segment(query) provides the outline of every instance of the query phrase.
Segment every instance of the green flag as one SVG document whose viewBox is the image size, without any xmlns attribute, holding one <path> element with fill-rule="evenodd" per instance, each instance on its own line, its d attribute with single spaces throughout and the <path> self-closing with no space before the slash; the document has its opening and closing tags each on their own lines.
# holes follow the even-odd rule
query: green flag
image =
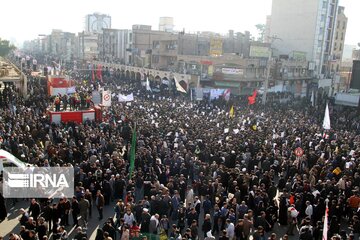
<svg viewBox="0 0 360 240">
<path fill-rule="evenodd" d="M 129 174 L 129 178 L 133 177 L 132 176 L 132 175 L 134 168 L 135 163 L 136 147 L 136 123 L 133 130 L 132 139 L 131 148 L 130 157 L 130 161 Z"/>
</svg>

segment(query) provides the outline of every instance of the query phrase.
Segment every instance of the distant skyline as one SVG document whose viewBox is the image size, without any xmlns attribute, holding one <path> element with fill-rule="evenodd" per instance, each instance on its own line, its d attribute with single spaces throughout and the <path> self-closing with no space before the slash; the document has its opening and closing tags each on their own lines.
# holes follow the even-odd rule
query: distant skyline
<svg viewBox="0 0 360 240">
<path fill-rule="evenodd" d="M 59 29 L 70 32 L 77 33 L 84 30 L 85 16 L 95 12 L 111 15 L 112 19 L 112 28 L 121 29 L 131 29 L 132 25 L 137 24 L 151 25 L 153 30 L 158 30 L 159 18 L 165 16 L 174 17 L 175 31 L 185 29 L 185 32 L 210 31 L 225 34 L 231 29 L 237 32 L 249 31 L 253 36 L 257 36 L 256 24 L 265 24 L 267 15 L 271 15 L 271 0 L 224 0 L 220 2 L 185 0 L 181 1 L 157 0 L 150 1 L 140 0 L 124 1 L 106 0 L 98 1 L 90 0 L 86 1 L 64 0 L 53 4 L 45 0 L 25 1 L 21 0 L 3 1 L 0 17 L 1 26 L 0 31 L 0 37 L 17 43 L 38 38 L 40 34 L 50 34 L 53 29 Z M 345 43 L 355 45 L 360 41 L 360 32 L 357 25 L 360 21 L 360 17 L 358 13 L 360 6 L 360 0 L 340 0 L 340 5 L 345 6 L 345 13 L 348 18 L 348 24 Z"/>
</svg>

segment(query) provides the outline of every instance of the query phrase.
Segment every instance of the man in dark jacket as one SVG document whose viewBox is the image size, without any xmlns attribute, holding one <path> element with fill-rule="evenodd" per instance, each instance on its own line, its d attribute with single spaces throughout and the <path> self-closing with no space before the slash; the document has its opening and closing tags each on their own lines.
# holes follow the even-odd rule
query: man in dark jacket
<svg viewBox="0 0 360 240">
<path fill-rule="evenodd" d="M 36 223 L 37 221 L 37 219 L 40 214 L 41 210 L 40 204 L 34 199 L 32 199 L 31 202 L 29 209 L 29 213 L 33 218 Z"/>
<path fill-rule="evenodd" d="M 212 226 L 211 223 L 211 216 L 210 214 L 206 214 L 205 217 L 202 227 L 202 230 L 204 234 L 204 239 L 207 236 L 207 232 L 211 231 Z"/>
<path fill-rule="evenodd" d="M 76 226 L 78 225 L 78 219 L 77 219 L 80 212 L 79 204 L 76 197 L 74 196 L 72 199 L 71 208 L 73 221 L 73 225 Z"/>
</svg>

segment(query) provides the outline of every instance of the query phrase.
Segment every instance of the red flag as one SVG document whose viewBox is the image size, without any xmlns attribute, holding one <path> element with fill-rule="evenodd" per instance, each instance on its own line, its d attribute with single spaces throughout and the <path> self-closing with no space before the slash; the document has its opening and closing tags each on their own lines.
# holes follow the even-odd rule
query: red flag
<svg viewBox="0 0 360 240">
<path fill-rule="evenodd" d="M 257 92 L 257 90 L 255 89 L 251 97 L 250 95 L 248 98 L 248 105 L 250 105 L 255 104 L 256 100 Z"/>
<path fill-rule="evenodd" d="M 96 74 L 97 78 L 101 80 L 102 82 L 102 66 L 99 64 L 97 68 L 97 73 Z"/>
</svg>

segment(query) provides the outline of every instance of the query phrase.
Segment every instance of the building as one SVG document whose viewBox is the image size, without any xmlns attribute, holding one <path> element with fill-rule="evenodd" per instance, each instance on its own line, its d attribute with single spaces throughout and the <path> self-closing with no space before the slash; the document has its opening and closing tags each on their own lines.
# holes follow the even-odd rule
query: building
<svg viewBox="0 0 360 240">
<path fill-rule="evenodd" d="M 360 49 L 355 49 L 355 47 L 352 51 L 352 60 L 360 60 Z"/>
<path fill-rule="evenodd" d="M 103 28 L 111 28 L 111 16 L 103 14 L 97 13 L 92 13 L 94 14 L 90 14 L 86 15 L 85 20 L 85 32 L 96 33 L 101 33 Z"/>
<path fill-rule="evenodd" d="M 223 38 L 222 46 L 222 50 L 223 54 L 229 53 L 233 53 L 240 56 L 245 57 L 249 57 L 250 45 L 250 33 L 249 31 L 245 31 L 245 33 L 238 32 L 234 34 L 234 30 L 229 30 L 228 36 Z"/>
<path fill-rule="evenodd" d="M 159 31 L 172 32 L 174 31 L 174 21 L 173 17 L 160 17 L 159 22 Z"/>
<path fill-rule="evenodd" d="M 173 33 L 168 32 L 151 30 L 151 26 L 147 25 L 132 25 L 133 40 L 133 45 L 130 50 L 133 56 L 133 60 L 132 64 L 140 67 L 144 67 L 159 68 L 163 66 L 160 60 L 160 56 L 161 54 L 158 49 L 160 48 L 160 41 L 166 41 L 166 42 L 174 40 Z M 170 64 L 171 63 L 165 60 L 164 65 Z M 177 56 L 173 51 L 174 57 Z M 152 53 L 154 49 L 154 54 Z"/>
<path fill-rule="evenodd" d="M 117 29 L 103 29 L 102 33 L 98 35 L 99 59 L 108 62 L 117 62 L 123 64 L 129 65 L 132 61 L 132 55 L 131 50 L 133 46 L 132 38 L 132 30 L 124 29 L 121 30 Z"/>
<path fill-rule="evenodd" d="M 66 61 L 70 61 L 75 58 L 76 41 L 76 37 L 74 33 L 66 32 L 57 29 L 53 29 L 50 35 L 44 35 L 41 39 L 33 40 L 37 43 L 36 48 L 39 51 L 55 56 L 61 60 Z"/>
<path fill-rule="evenodd" d="M 310 61 L 310 70 L 313 70 L 314 76 L 320 78 L 326 77 L 329 74 L 330 66 L 327 61 L 331 60 L 334 32 L 337 19 L 338 7 L 338 0 L 313 0 L 309 1 L 297 0 L 273 0 L 271 18 L 267 21 L 270 25 L 270 33 L 268 37 L 276 37 L 281 40 L 272 41 L 272 46 L 279 55 L 290 55 L 295 51 L 305 53 L 307 61 Z"/>
<path fill-rule="evenodd" d="M 76 38 L 76 47 L 75 54 L 78 59 L 83 60 L 90 60 L 97 59 L 99 55 L 98 42 L 98 35 L 99 34 L 95 33 L 84 32 L 79 32 Z"/>
<path fill-rule="evenodd" d="M 345 38 L 347 25 L 347 18 L 345 14 L 344 15 L 344 10 L 345 8 L 339 5 L 336 23 L 335 34 L 333 42 L 333 48 L 332 57 L 330 65 L 330 70 L 332 73 L 339 72 L 341 67 L 342 58 L 344 49 Z"/>
</svg>

